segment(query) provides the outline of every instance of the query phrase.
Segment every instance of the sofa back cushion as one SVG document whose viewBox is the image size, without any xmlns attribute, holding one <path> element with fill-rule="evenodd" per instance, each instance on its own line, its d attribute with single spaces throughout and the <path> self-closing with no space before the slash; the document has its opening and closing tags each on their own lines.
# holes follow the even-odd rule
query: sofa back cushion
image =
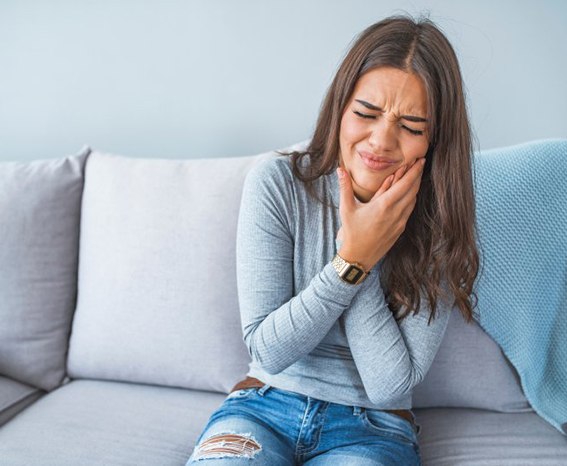
<svg viewBox="0 0 567 466">
<path fill-rule="evenodd" d="M 264 155 L 200 160 L 137 159 L 93 151 L 88 161 L 82 209 L 78 300 L 69 349 L 68 368 L 70 377 L 107 379 L 226 392 L 248 371 L 249 356 L 242 339 L 237 293 L 235 258 L 236 228 L 243 181 L 248 171 Z"/>
<path fill-rule="evenodd" d="M 519 376 L 500 348 L 485 332 L 476 321 L 466 322 L 456 306 L 452 312 L 444 338 L 429 370 L 422 382 L 415 387 L 413 393 L 413 407 L 418 408 L 443 407 L 463 407 L 508 412 L 527 412 L 533 410 L 522 392 Z"/>
<path fill-rule="evenodd" d="M 0 373 L 21 382 L 46 390 L 55 389 L 64 379 L 68 340 L 75 303 L 80 212 L 84 165 L 90 149 L 84 148 L 78 155 L 23 163 L 9 162 L 0 165 Z"/>
</svg>

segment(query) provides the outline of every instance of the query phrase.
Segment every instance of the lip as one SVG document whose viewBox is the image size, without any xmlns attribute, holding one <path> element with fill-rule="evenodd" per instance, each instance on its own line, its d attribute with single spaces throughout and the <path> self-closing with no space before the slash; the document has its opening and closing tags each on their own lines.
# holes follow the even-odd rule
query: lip
<svg viewBox="0 0 567 466">
<path fill-rule="evenodd" d="M 365 165 L 369 168 L 373 170 L 381 170 L 389 168 L 398 163 L 398 161 L 391 159 L 383 157 L 375 156 L 374 154 L 364 151 L 358 151 L 358 153 Z"/>
</svg>

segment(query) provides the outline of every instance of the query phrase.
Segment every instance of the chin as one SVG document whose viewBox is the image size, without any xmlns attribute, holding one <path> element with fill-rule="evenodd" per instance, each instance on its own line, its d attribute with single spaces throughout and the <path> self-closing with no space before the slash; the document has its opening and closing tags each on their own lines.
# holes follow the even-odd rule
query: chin
<svg viewBox="0 0 567 466">
<path fill-rule="evenodd" d="M 371 184 L 364 183 L 360 184 L 356 183 L 353 187 L 354 188 L 354 192 L 357 198 L 361 201 L 365 202 L 374 196 L 374 194 L 378 191 L 379 187 L 374 188 L 375 184 L 369 185 Z"/>
<path fill-rule="evenodd" d="M 357 183 L 358 187 L 363 191 L 367 193 L 373 194 L 376 193 L 382 184 L 385 178 L 386 177 L 380 177 L 380 179 L 364 180 L 364 179 L 359 183 Z"/>
</svg>

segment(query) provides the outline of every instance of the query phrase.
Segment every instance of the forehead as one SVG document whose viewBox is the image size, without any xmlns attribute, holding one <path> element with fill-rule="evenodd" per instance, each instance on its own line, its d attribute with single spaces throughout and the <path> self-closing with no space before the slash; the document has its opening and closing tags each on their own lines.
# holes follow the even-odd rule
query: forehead
<svg viewBox="0 0 567 466">
<path fill-rule="evenodd" d="M 422 79 L 415 74 L 406 72 L 395 68 L 385 67 L 381 67 L 369 71 L 362 75 L 356 83 L 352 99 L 360 99 L 380 107 L 386 111 L 394 111 L 395 113 L 410 114 L 423 117 L 427 117 L 427 93 Z"/>
</svg>

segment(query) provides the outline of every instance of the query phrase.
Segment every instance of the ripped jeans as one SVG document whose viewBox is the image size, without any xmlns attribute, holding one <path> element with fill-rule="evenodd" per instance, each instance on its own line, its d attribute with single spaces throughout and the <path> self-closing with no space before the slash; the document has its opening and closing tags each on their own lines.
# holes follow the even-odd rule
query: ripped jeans
<svg viewBox="0 0 567 466">
<path fill-rule="evenodd" d="M 200 436 L 186 466 L 200 464 L 208 466 L 226 465 L 293 466 L 299 465 L 314 466 L 406 466 L 421 465 L 420 455 L 417 437 L 420 427 L 397 415 L 379 410 L 362 408 L 327 402 L 292 392 L 276 388 L 266 384 L 261 388 L 250 388 L 232 392 L 212 415 Z"/>
</svg>

